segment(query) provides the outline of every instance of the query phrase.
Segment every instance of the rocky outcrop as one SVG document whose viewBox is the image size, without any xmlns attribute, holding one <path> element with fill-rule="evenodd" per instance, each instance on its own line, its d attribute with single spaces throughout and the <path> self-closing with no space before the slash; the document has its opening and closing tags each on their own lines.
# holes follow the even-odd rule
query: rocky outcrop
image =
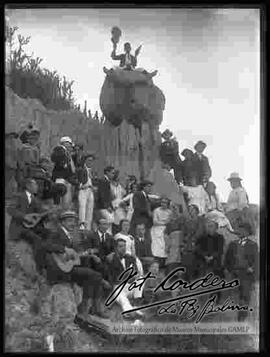
<svg viewBox="0 0 270 357">
<path fill-rule="evenodd" d="M 113 71 L 112 74 L 106 76 L 104 83 L 101 90 L 100 99 L 100 107 L 107 120 L 114 126 L 118 126 L 125 120 L 137 127 L 141 127 L 141 123 L 145 121 L 152 124 L 152 127 L 157 127 L 161 124 L 162 120 L 163 111 L 165 107 L 165 98 L 163 93 L 158 87 L 154 85 L 152 80 L 147 80 L 145 75 L 140 72 L 134 71 L 129 71 L 119 70 L 117 71 Z"/>
</svg>

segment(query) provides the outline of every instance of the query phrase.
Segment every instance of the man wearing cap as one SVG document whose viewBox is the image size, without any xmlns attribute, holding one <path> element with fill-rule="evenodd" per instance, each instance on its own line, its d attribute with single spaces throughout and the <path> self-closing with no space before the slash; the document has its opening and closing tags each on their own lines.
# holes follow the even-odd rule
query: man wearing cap
<svg viewBox="0 0 270 357">
<path fill-rule="evenodd" d="M 134 193 L 133 200 L 133 206 L 134 210 L 131 222 L 131 231 L 135 233 L 136 225 L 139 223 L 144 223 L 147 230 L 148 229 L 149 230 L 153 224 L 152 214 L 151 207 L 151 202 L 149 196 L 151 193 L 151 191 L 153 184 L 152 182 L 148 180 L 144 180 L 141 184 L 141 190 L 137 192 Z"/>
<path fill-rule="evenodd" d="M 60 139 L 60 144 L 54 148 L 52 153 L 51 158 L 55 165 L 53 170 L 52 177 L 55 183 L 61 184 L 66 187 L 66 194 L 62 198 L 62 208 L 66 209 L 70 208 L 72 204 L 72 199 L 73 195 L 72 184 L 76 184 L 75 166 L 71 154 L 72 156 L 73 143 L 70 137 L 66 136 Z"/>
<path fill-rule="evenodd" d="M 182 161 L 179 155 L 179 148 L 178 143 L 174 137 L 173 138 L 173 133 L 168 129 L 166 129 L 161 135 L 164 140 L 161 145 L 160 148 L 159 155 L 160 153 L 160 160 L 165 163 L 169 164 L 172 169 L 173 167 L 175 179 L 179 183 L 182 179 Z"/>
<path fill-rule="evenodd" d="M 256 242 L 250 238 L 253 234 L 251 225 L 247 222 L 241 222 L 235 232 L 239 239 L 231 242 L 225 255 L 224 264 L 224 268 L 232 275 L 232 279 L 236 278 L 240 280 L 240 285 L 238 291 L 240 300 L 235 302 L 241 306 L 247 306 L 250 302 L 251 294 L 254 287 L 254 283 L 258 280 L 258 247 Z M 246 319 L 249 311 L 241 310 L 238 313 L 238 321 L 242 321 Z"/>
<path fill-rule="evenodd" d="M 229 181 L 232 188 L 232 190 L 229 195 L 228 198 L 225 208 L 226 215 L 230 221 L 233 228 L 235 228 L 239 219 L 240 219 L 244 212 L 243 211 L 247 210 L 249 206 L 249 202 L 247 193 L 245 189 L 243 188 L 241 183 L 242 179 L 237 172 L 233 172 L 227 180 Z"/>
<path fill-rule="evenodd" d="M 54 283 L 63 281 L 66 282 L 75 282 L 83 287 L 83 294 L 82 301 L 78 306 L 78 314 L 75 320 L 87 320 L 89 309 L 92 304 L 96 314 L 102 317 L 107 317 L 103 312 L 100 299 L 101 299 L 102 289 L 108 287 L 108 283 L 103 278 L 101 273 L 91 268 L 90 258 L 95 258 L 97 264 L 101 263 L 98 257 L 94 256 L 89 256 L 87 251 L 82 256 L 80 265 L 74 265 L 70 272 L 64 272 L 58 265 L 51 253 L 62 254 L 72 259 L 73 251 L 71 250 L 79 251 L 79 245 L 76 241 L 76 229 L 77 217 L 74 211 L 65 211 L 60 216 L 60 225 L 57 232 L 52 234 L 46 243 L 47 276 L 48 280 Z"/>
<path fill-rule="evenodd" d="M 93 163 L 95 159 L 94 155 L 90 153 L 87 153 L 82 156 L 82 163 L 83 167 L 78 169 L 77 171 L 79 186 L 78 202 L 79 204 L 79 217 L 80 229 L 84 229 L 91 230 L 92 226 L 93 213 L 94 207 L 94 195 L 92 177 L 93 179 Z"/>
<path fill-rule="evenodd" d="M 193 163 L 196 175 L 196 184 L 198 185 L 202 185 L 206 183 L 208 181 L 212 174 L 208 159 L 203 153 L 207 145 L 202 141 L 198 141 L 194 146 L 195 152 L 193 156 Z"/>
</svg>

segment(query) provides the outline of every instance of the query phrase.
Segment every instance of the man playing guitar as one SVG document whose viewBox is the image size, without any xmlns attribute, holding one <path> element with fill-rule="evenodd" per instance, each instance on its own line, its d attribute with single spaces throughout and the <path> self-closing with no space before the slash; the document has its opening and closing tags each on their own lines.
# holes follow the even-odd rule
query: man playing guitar
<svg viewBox="0 0 270 357">
<path fill-rule="evenodd" d="M 46 244 L 47 278 L 52 282 L 57 282 L 62 281 L 71 282 L 75 282 L 83 288 L 83 296 L 82 301 L 78 306 L 78 313 L 75 321 L 81 322 L 87 320 L 89 308 L 94 308 L 96 315 L 105 318 L 107 317 L 102 308 L 100 300 L 103 288 L 110 288 L 110 284 L 104 280 L 101 273 L 93 269 L 92 268 L 88 260 L 95 259 L 96 264 L 101 263 L 100 259 L 94 255 L 92 250 L 82 251 L 76 243 L 75 236 L 77 220 L 77 217 L 75 213 L 71 211 L 65 211 L 60 216 L 60 224 L 58 230 L 47 240 Z M 81 250 L 81 254 L 77 254 L 79 250 Z"/>
</svg>

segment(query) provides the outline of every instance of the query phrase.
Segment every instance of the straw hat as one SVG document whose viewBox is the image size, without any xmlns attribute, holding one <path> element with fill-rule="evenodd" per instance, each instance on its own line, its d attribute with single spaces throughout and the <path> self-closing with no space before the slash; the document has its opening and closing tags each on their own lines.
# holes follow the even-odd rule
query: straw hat
<svg viewBox="0 0 270 357">
<path fill-rule="evenodd" d="M 230 177 L 226 180 L 230 181 L 233 180 L 237 180 L 241 181 L 242 179 L 241 177 L 240 179 L 239 173 L 235 172 L 234 172 L 232 173 L 231 173 Z"/>
</svg>

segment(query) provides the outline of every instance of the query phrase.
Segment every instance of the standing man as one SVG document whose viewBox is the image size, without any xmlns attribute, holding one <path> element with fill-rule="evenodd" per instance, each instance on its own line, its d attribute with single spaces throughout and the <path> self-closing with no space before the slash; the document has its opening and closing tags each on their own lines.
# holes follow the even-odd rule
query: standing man
<svg viewBox="0 0 270 357">
<path fill-rule="evenodd" d="M 92 226 L 93 213 L 94 207 L 94 195 L 92 179 L 93 177 L 93 163 L 95 159 L 93 154 L 87 153 L 82 158 L 82 163 L 83 167 L 78 169 L 77 172 L 79 184 L 79 192 L 78 196 L 79 208 L 79 217 L 80 229 L 84 229 L 91 230 Z"/>
<path fill-rule="evenodd" d="M 236 234 L 238 235 L 239 239 L 234 241 L 230 243 L 224 259 L 224 266 L 232 276 L 232 278 L 236 278 L 240 280 L 239 293 L 239 300 L 237 303 L 241 306 L 249 304 L 252 291 L 254 287 L 254 283 L 258 280 L 258 248 L 257 243 L 250 239 L 250 236 L 253 234 L 251 225 L 247 222 L 239 224 Z M 242 321 L 245 320 L 249 312 L 245 310 L 240 310 L 238 313 L 238 321 Z"/>
<path fill-rule="evenodd" d="M 151 204 L 149 196 L 151 193 L 151 191 L 153 184 L 151 181 L 146 180 L 141 183 L 141 190 L 137 192 L 134 193 L 133 200 L 133 205 L 134 211 L 131 222 L 132 232 L 134 232 L 136 227 L 137 223 L 144 223 L 147 230 L 148 230 L 152 227 L 153 223 L 152 213 L 151 208 Z"/>
<path fill-rule="evenodd" d="M 236 228 L 239 222 L 242 218 L 246 211 L 248 211 L 249 205 L 249 201 L 248 196 L 246 191 L 243 187 L 241 183 L 242 180 L 237 172 L 233 172 L 227 180 L 229 181 L 231 186 L 232 190 L 229 195 L 225 209 L 226 215 L 230 221 L 233 228 Z"/>
<path fill-rule="evenodd" d="M 52 153 L 51 158 L 55 165 L 52 173 L 52 179 L 58 184 L 62 184 L 66 188 L 66 192 L 62 198 L 61 204 L 63 209 L 70 209 L 72 204 L 73 190 L 72 184 L 76 184 L 75 173 L 75 166 L 72 157 L 73 143 L 70 137 L 66 136 L 60 139 L 59 145 L 54 148 Z"/>
<path fill-rule="evenodd" d="M 207 145 L 202 141 L 198 141 L 194 146 L 195 152 L 193 156 L 193 162 L 194 166 L 193 167 L 196 173 L 196 185 L 204 185 L 210 178 L 212 174 L 208 159 L 203 153 Z"/>
<path fill-rule="evenodd" d="M 99 180 L 98 185 L 97 204 L 97 208 L 99 211 L 101 217 L 106 219 L 109 224 L 109 231 L 111 235 L 112 233 L 112 223 L 114 222 L 114 218 L 112 202 L 113 198 L 112 199 L 111 186 L 111 181 L 113 178 L 115 174 L 115 170 L 113 166 L 107 166 L 104 170 L 104 176 L 103 178 Z"/>
</svg>

